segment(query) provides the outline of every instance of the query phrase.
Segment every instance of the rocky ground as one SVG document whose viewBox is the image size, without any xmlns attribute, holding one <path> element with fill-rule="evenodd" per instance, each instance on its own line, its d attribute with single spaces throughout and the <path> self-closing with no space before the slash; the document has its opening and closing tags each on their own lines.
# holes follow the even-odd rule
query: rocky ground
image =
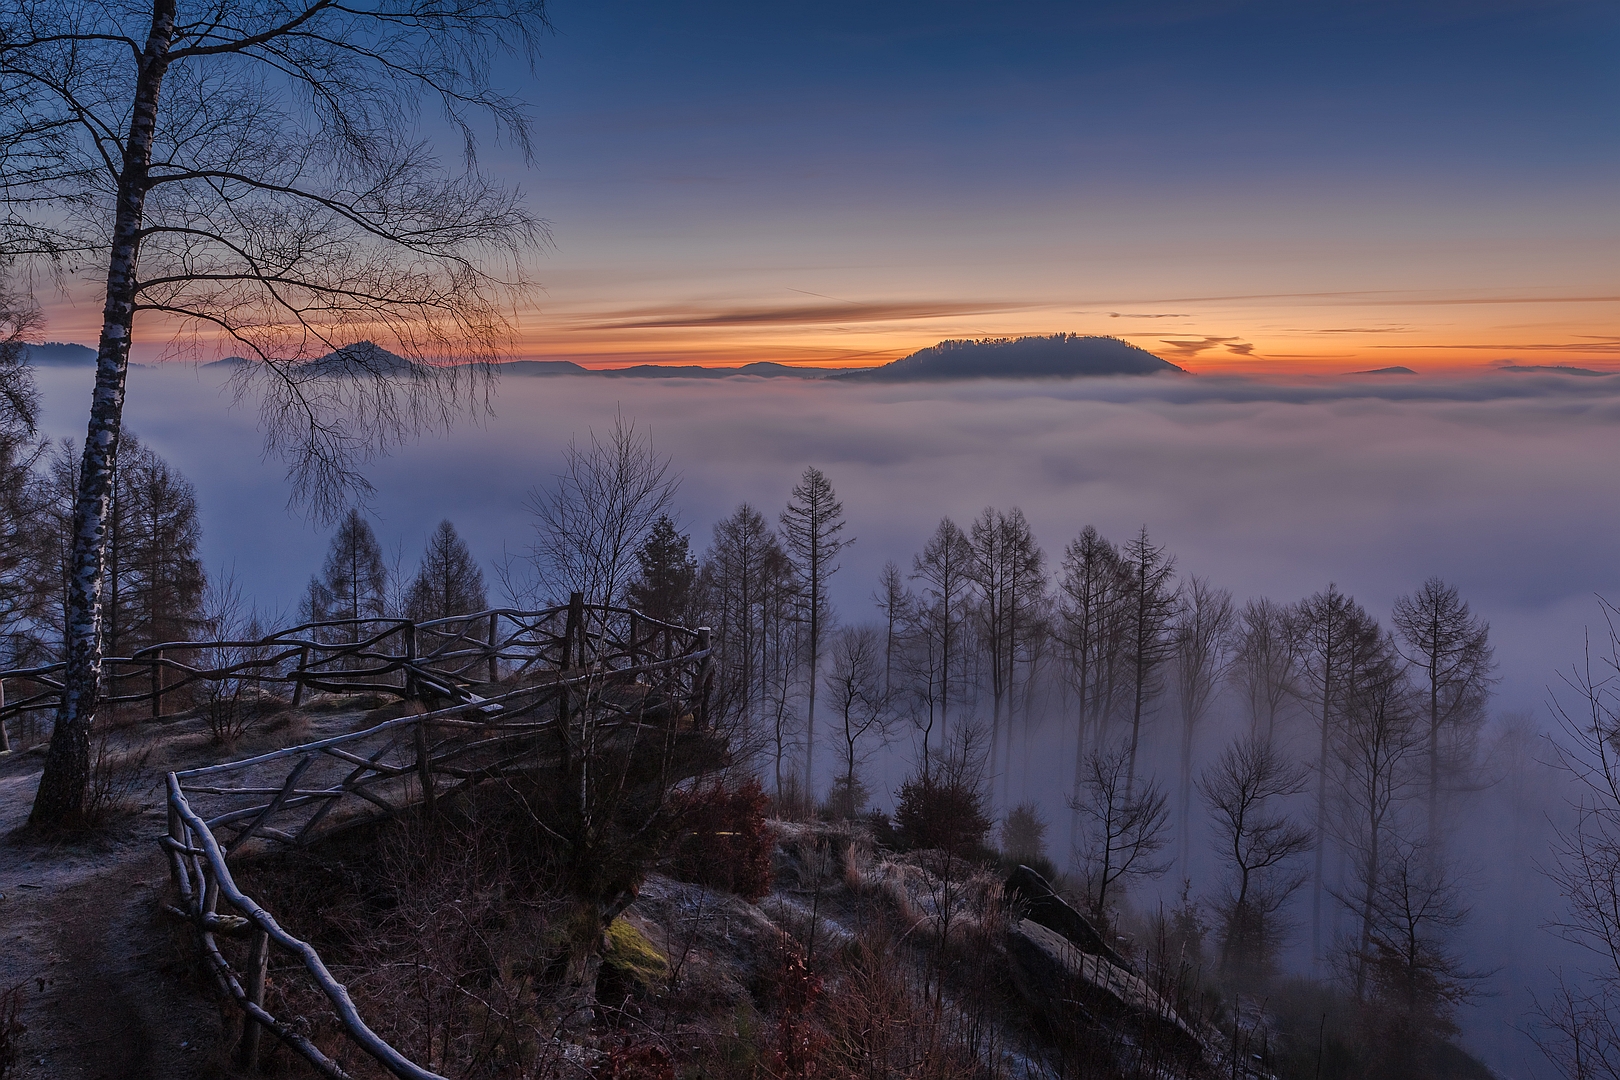
<svg viewBox="0 0 1620 1080">
<path fill-rule="evenodd" d="M 1135 1075 L 1233 1075 L 1223 1037 L 1177 1009 L 1060 901 L 1024 893 L 1009 897 L 999 874 L 927 853 L 901 855 L 879 848 L 856 826 L 776 822 L 775 885 L 758 903 L 658 874 L 649 879 L 612 938 L 596 1026 L 552 1034 L 554 1076 L 627 1075 L 617 1054 L 628 1039 L 688 1066 L 682 1075 L 748 1074 L 750 1060 L 796 1053 L 790 1034 L 830 1060 L 901 1062 L 932 1054 L 933 1076 L 1030 1077 L 1055 1075 L 1083 1049 L 1106 1077 L 1130 1061 Z M 184 1079 L 229 1075 L 227 1048 L 236 1026 L 196 963 L 188 929 L 163 912 L 168 886 L 167 863 L 155 840 L 164 827 L 160 779 L 163 773 L 349 729 L 364 719 L 360 709 L 335 708 L 261 730 L 227 748 L 214 743 L 200 720 L 129 727 L 107 739 L 121 801 L 94 831 L 43 840 L 23 828 L 44 757 L 36 749 L 0 757 L 0 992 L 17 987 L 21 1004 L 12 1077 L 104 1080 Z M 792 996 L 814 983 L 811 1005 Z M 802 958 L 802 979 L 782 971 Z M 1242 1061 L 1236 1075 L 1261 1075 Z"/>
</svg>

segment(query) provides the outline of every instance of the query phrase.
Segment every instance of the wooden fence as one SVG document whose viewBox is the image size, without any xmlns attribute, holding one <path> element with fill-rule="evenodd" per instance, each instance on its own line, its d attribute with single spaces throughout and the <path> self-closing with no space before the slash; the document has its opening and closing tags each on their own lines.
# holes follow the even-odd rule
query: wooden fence
<svg viewBox="0 0 1620 1080">
<path fill-rule="evenodd" d="M 245 1014 L 237 1061 L 243 1068 L 256 1068 L 266 1030 L 333 1080 L 348 1080 L 349 1072 L 311 1040 L 302 1021 L 275 1017 L 265 1007 L 266 972 L 274 949 L 289 954 L 327 1000 L 343 1032 L 357 1047 L 399 1080 L 443 1080 L 398 1052 L 371 1029 L 314 948 L 279 925 L 273 915 L 236 885 L 230 864 L 251 849 L 305 846 L 333 829 L 392 814 L 408 806 L 433 803 L 459 787 L 545 766 L 549 732 L 588 712 L 594 736 L 649 728 L 705 730 L 712 679 L 708 629 L 693 630 L 658 622 L 627 609 L 584 605 L 577 594 L 569 605 L 536 612 L 499 610 L 425 623 L 371 620 L 306 625 L 253 642 L 182 643 L 156 647 L 116 661 L 153 677 L 146 693 L 110 694 L 107 700 L 154 703 L 193 684 L 245 678 L 279 690 L 296 704 L 306 687 L 334 692 L 385 691 L 424 703 L 425 712 L 387 720 L 357 731 L 240 760 L 167 774 L 168 833 L 162 837 L 179 897 L 178 913 L 195 927 L 207 966 L 222 990 Z M 0 680 L 32 681 L 31 693 L 5 706 L 12 713 L 49 707 L 52 670 L 0 673 Z M 228 663 L 208 668 L 174 658 L 230 649 L 246 650 Z M 247 961 L 232 964 L 220 938 L 246 939 Z M 322 639 L 331 631 L 353 635 L 340 643 Z M 158 672 L 174 675 L 174 682 L 160 686 Z"/>
<path fill-rule="evenodd" d="M 104 658 L 99 707 L 116 711 L 147 704 L 152 720 L 188 715 L 201 696 L 248 689 L 253 695 L 268 694 L 298 708 L 308 691 L 347 693 L 373 691 L 414 699 L 474 701 L 482 688 L 513 679 L 537 678 L 587 662 L 610 667 L 632 667 L 656 660 L 672 660 L 707 648 L 705 632 L 663 623 L 629 609 L 578 603 L 533 611 L 498 609 L 424 622 L 399 619 L 354 619 L 307 623 L 252 641 L 167 642 L 140 649 L 131 656 Z M 8 750 L 7 724 L 37 726 L 37 717 L 54 714 L 61 702 L 63 662 L 0 672 L 0 751 Z"/>
</svg>

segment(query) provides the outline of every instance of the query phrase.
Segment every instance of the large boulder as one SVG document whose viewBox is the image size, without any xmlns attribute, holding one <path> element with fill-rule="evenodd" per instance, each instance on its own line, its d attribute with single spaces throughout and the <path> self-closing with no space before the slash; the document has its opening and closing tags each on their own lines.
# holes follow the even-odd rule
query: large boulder
<svg viewBox="0 0 1620 1080">
<path fill-rule="evenodd" d="M 1100 955 L 1084 953 L 1060 933 L 1027 918 L 1012 923 L 1008 930 L 1007 949 L 1013 983 L 1026 1002 L 1051 1025 L 1060 1030 L 1091 1019 L 1166 1041 L 1190 1057 L 1203 1057 L 1205 1049 L 1201 1040 L 1176 1012 L 1175 1008 L 1142 978 Z"/>
<path fill-rule="evenodd" d="M 1129 969 L 1130 965 L 1111 948 L 1093 924 L 1058 895 L 1047 880 L 1031 867 L 1021 865 L 1009 874 L 1005 889 L 1008 900 L 1028 919 L 1059 934 L 1084 953 L 1104 957 L 1118 967 Z"/>
</svg>

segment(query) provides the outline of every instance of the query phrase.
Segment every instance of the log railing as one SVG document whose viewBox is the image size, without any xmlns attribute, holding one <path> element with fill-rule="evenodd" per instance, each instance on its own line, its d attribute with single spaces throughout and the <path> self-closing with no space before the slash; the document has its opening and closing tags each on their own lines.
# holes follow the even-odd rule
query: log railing
<svg viewBox="0 0 1620 1080">
<path fill-rule="evenodd" d="M 699 649 L 698 631 L 665 623 L 625 608 L 580 603 L 533 611 L 498 609 L 422 622 L 400 619 L 351 619 L 306 623 L 259 639 L 167 642 L 144 647 L 127 657 L 104 657 L 99 707 L 116 709 L 147 704 L 153 720 L 182 716 L 195 707 L 197 694 L 246 687 L 298 708 L 308 690 L 337 693 L 378 692 L 403 697 L 469 701 L 482 697 L 481 690 L 507 680 L 545 678 L 547 673 L 586 664 L 615 668 L 686 656 Z M 9 748 L 4 728 L 55 713 L 61 699 L 63 662 L 0 672 L 0 752 Z"/>
<path fill-rule="evenodd" d="M 704 731 L 712 677 L 707 632 L 662 624 L 627 609 L 583 605 L 577 595 L 569 606 L 530 613 L 503 610 L 423 624 L 400 622 L 359 642 L 330 645 L 304 627 L 250 644 L 266 654 L 225 668 L 200 669 L 165 660 L 148 669 L 182 672 L 176 682 L 239 677 L 242 670 L 280 683 L 295 699 L 303 687 L 385 689 L 422 702 L 427 711 L 387 720 L 352 732 L 235 761 L 167 774 L 167 852 L 180 903 L 173 911 L 194 925 L 208 970 L 245 1016 L 236 1061 L 247 1070 L 257 1067 L 263 1033 L 268 1031 L 331 1080 L 348 1080 L 349 1072 L 312 1039 L 303 1020 L 275 1016 L 265 1008 L 266 973 L 273 951 L 287 953 L 325 998 L 344 1036 L 398 1080 L 443 1080 L 398 1052 L 365 1023 L 350 996 L 311 945 L 290 933 L 236 883 L 230 867 L 244 851 L 305 845 L 333 830 L 443 798 L 460 786 L 552 765 L 558 724 L 588 712 L 595 737 L 645 729 Z M 222 938 L 247 941 L 245 961 L 240 947 L 222 947 Z M 377 681 L 398 674 L 398 685 Z"/>
</svg>

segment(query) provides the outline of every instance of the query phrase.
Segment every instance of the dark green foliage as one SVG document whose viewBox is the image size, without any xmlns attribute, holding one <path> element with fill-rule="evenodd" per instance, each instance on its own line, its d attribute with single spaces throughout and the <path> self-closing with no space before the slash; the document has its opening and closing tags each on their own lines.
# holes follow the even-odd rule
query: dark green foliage
<svg viewBox="0 0 1620 1080">
<path fill-rule="evenodd" d="M 647 538 L 635 552 L 639 577 L 626 588 L 630 606 L 652 618 L 667 622 L 680 623 L 692 606 L 693 590 L 697 575 L 697 563 L 691 554 L 689 536 L 680 532 L 669 515 L 661 515 L 653 525 Z"/>
<path fill-rule="evenodd" d="M 899 793 L 894 817 L 896 831 L 905 847 L 920 849 L 937 849 L 957 855 L 974 855 L 981 851 L 992 824 L 986 813 L 985 796 L 977 785 L 941 771 L 915 776 L 903 784 Z"/>
</svg>

